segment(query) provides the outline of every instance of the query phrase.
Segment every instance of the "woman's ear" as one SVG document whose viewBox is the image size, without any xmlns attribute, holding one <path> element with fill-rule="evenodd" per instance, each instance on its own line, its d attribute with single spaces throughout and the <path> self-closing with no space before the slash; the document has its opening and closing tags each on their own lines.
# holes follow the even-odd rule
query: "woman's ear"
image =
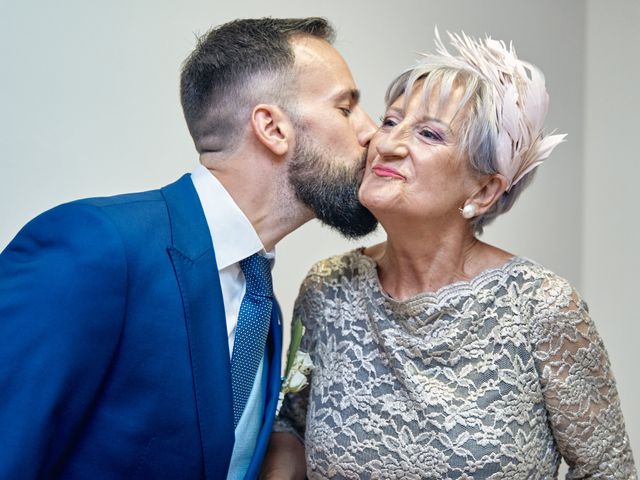
<svg viewBox="0 0 640 480">
<path fill-rule="evenodd" d="M 487 212 L 491 207 L 500 197 L 504 193 L 508 186 L 508 181 L 502 174 L 493 174 L 486 177 L 481 181 L 481 188 L 469 199 L 468 203 L 473 203 L 476 207 L 476 215 L 479 216 Z"/>
<path fill-rule="evenodd" d="M 257 139 L 261 143 L 275 155 L 282 156 L 288 152 L 293 140 L 293 125 L 288 115 L 279 107 L 275 105 L 265 104 L 259 104 L 252 109 L 251 118 L 251 124 L 252 130 Z"/>
</svg>

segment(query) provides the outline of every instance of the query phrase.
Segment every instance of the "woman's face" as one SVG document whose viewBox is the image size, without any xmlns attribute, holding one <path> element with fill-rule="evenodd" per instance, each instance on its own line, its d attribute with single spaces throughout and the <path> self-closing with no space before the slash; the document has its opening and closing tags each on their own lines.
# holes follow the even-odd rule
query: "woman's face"
<svg viewBox="0 0 640 480">
<path fill-rule="evenodd" d="M 404 96 L 399 97 L 386 111 L 381 125 L 371 140 L 367 160 L 367 166 L 359 193 L 360 201 L 382 221 L 390 215 L 401 215 L 405 218 L 445 221 L 453 218 L 460 219 L 459 209 L 474 191 L 477 185 L 465 159 L 459 156 L 457 147 L 459 140 L 459 118 L 467 113 L 463 110 L 454 118 L 460 99 L 464 94 L 461 88 L 452 89 L 449 99 L 439 108 L 438 87 L 434 87 L 432 95 L 424 101 L 421 94 L 422 82 L 418 82 L 414 87 L 406 111 L 404 109 Z"/>
</svg>

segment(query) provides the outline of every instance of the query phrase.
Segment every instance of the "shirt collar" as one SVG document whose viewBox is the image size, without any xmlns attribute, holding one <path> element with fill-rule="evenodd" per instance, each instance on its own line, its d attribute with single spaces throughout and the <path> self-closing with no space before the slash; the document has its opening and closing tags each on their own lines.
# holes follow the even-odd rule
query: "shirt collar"
<svg viewBox="0 0 640 480">
<path fill-rule="evenodd" d="M 254 254 L 259 253 L 273 261 L 275 257 L 275 249 L 267 253 L 262 243 L 252 224 L 217 178 L 205 166 L 199 165 L 191 174 L 191 178 L 203 208 L 205 216 L 215 248 L 215 252 L 218 269 L 221 270 Z"/>
</svg>

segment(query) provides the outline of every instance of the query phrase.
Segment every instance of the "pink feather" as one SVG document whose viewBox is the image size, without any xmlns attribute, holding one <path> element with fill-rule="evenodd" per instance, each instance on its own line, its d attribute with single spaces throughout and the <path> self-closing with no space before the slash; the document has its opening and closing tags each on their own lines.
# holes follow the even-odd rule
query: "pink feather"
<svg viewBox="0 0 640 480">
<path fill-rule="evenodd" d="M 504 42 L 486 37 L 484 41 L 471 38 L 463 32 L 459 35 L 447 32 L 451 46 L 457 50 L 458 56 L 452 55 L 445 46 L 436 27 L 435 32 L 436 53 L 458 62 L 461 69 L 474 71 L 490 85 L 494 93 L 498 134 L 496 149 L 497 169 L 509 180 L 509 189 L 525 175 L 538 166 L 547 158 L 556 146 L 564 141 L 566 135 L 543 136 L 543 128 L 549 101 L 542 72 L 533 65 L 518 59 L 512 43 L 508 49 Z M 424 58 L 437 62 L 437 58 L 428 55 Z"/>
</svg>

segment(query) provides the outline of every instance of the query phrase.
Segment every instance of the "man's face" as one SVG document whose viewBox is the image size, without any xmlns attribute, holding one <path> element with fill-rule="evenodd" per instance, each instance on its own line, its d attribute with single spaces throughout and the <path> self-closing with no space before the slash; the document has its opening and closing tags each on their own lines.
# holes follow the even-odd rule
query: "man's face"
<svg viewBox="0 0 640 480">
<path fill-rule="evenodd" d="M 295 54 L 296 82 L 295 122 L 296 130 L 296 146 L 289 170 L 290 180 L 299 199 L 315 212 L 320 220 L 350 237 L 365 235 L 375 229 L 377 222 L 358 200 L 357 193 L 361 179 L 367 145 L 375 130 L 375 125 L 358 103 L 359 95 L 350 71 L 344 60 L 336 50 L 326 42 L 312 37 L 301 37 L 292 42 Z"/>
</svg>

